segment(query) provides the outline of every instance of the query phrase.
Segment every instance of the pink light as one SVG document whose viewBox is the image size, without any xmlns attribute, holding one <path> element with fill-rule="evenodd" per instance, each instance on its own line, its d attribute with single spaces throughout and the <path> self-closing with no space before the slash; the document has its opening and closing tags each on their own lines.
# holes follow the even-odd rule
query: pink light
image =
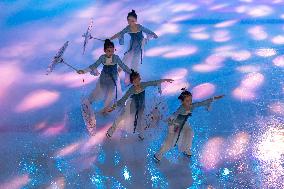
<svg viewBox="0 0 284 189">
<path fill-rule="evenodd" d="M 247 65 L 245 66 L 240 66 L 235 69 L 239 71 L 241 71 L 239 72 L 246 73 L 257 72 L 261 70 L 260 66 L 251 65 Z"/>
<path fill-rule="evenodd" d="M 275 44 L 284 44 L 284 36 L 283 35 L 279 35 L 274 37 L 273 37 L 271 41 Z"/>
<path fill-rule="evenodd" d="M 65 128 L 66 122 L 66 120 L 63 121 L 63 122 L 52 124 L 52 125 L 47 127 L 43 132 L 42 134 L 47 137 L 56 136 L 60 134 L 64 131 L 66 131 L 66 126 Z"/>
<path fill-rule="evenodd" d="M 284 67 L 284 55 L 280 56 L 278 56 L 275 58 L 273 60 L 274 65 L 280 67 Z"/>
<path fill-rule="evenodd" d="M 249 89 L 256 89 L 258 88 L 263 84 L 264 80 L 264 76 L 262 74 L 258 73 L 251 73 L 247 74 L 241 82 L 241 86 Z"/>
<path fill-rule="evenodd" d="M 204 146 L 201 153 L 201 157 L 200 161 L 203 167 L 207 170 L 211 170 L 217 168 L 218 165 L 221 161 L 223 154 L 222 149 L 223 151 L 224 143 L 224 139 L 220 137 L 217 137 L 210 139 Z"/>
<path fill-rule="evenodd" d="M 248 32 L 254 40 L 263 40 L 267 38 L 268 36 L 269 35 L 265 32 L 263 27 L 261 26 L 255 26 L 250 28 L 249 27 Z"/>
<path fill-rule="evenodd" d="M 249 73 L 242 79 L 241 84 L 240 86 L 236 88 L 233 92 L 233 96 L 238 99 L 243 100 L 253 100 L 256 96 L 256 90 L 262 85 L 264 81 L 264 77 L 262 74 L 258 73 Z"/>
<path fill-rule="evenodd" d="M 172 50 L 172 47 L 166 46 L 162 46 L 164 47 L 158 47 L 152 48 L 146 51 L 145 54 L 147 56 L 152 57 L 157 56 L 161 56 L 163 54 Z"/>
<path fill-rule="evenodd" d="M 210 38 L 209 34 L 204 32 L 200 33 L 194 33 L 190 34 L 190 36 L 192 39 L 199 40 L 205 40 Z"/>
<path fill-rule="evenodd" d="M 25 97 L 24 98 L 16 108 L 15 111 L 18 112 L 24 112 L 32 110 L 34 110 L 46 107 L 54 103 L 59 99 L 60 95 L 61 94 L 55 91 L 41 90 L 37 90 L 30 93 Z"/>
<path fill-rule="evenodd" d="M 64 157 L 70 155 L 79 149 L 79 148 L 81 144 L 81 142 L 76 142 L 67 146 L 62 149 L 58 150 L 55 154 L 56 157 Z"/>
<path fill-rule="evenodd" d="M 110 123 L 106 124 L 103 128 L 98 131 L 97 131 L 95 136 L 91 136 L 86 142 L 84 142 L 80 148 L 80 152 L 82 153 L 86 153 L 92 150 L 96 145 L 100 144 L 104 141 L 106 137 L 106 133 L 109 128 L 112 124 L 113 123 Z"/>
<path fill-rule="evenodd" d="M 28 42 L 20 42 L 14 45 L 11 45 L 11 46 L 0 49 L 0 57 L 5 58 L 26 58 L 31 56 L 34 55 L 36 47 L 36 44 Z"/>
<path fill-rule="evenodd" d="M 222 56 L 217 54 L 213 54 L 206 58 L 207 59 L 203 62 L 205 63 L 195 65 L 193 66 L 193 70 L 199 72 L 210 72 L 215 71 L 219 69 L 223 66 L 223 63 L 225 59 L 226 58 Z"/>
<path fill-rule="evenodd" d="M 240 133 L 238 133 L 231 139 L 227 148 L 227 154 L 230 159 L 235 160 L 239 159 L 246 152 L 250 136 L 246 133 L 242 132 Z"/>
<path fill-rule="evenodd" d="M 183 14 L 185 15 L 177 16 L 173 18 L 168 22 L 170 22 L 175 23 L 173 22 L 178 22 L 182 21 L 187 20 L 193 17 L 193 14 Z"/>
<path fill-rule="evenodd" d="M 88 73 L 84 74 L 85 75 L 80 75 L 75 72 L 59 73 L 54 72 L 49 75 L 36 74 L 31 80 L 31 82 L 40 83 L 51 83 L 57 85 L 63 85 L 70 88 L 75 88 L 87 85 L 94 81 L 98 79 L 98 76 L 94 76 Z M 84 79 L 84 83 L 83 81 Z"/>
<path fill-rule="evenodd" d="M 189 85 L 186 79 L 188 73 L 187 69 L 182 68 L 178 68 L 178 69 L 171 70 L 171 71 L 165 74 L 162 78 L 169 78 L 174 80 L 174 82 L 172 83 L 166 83 L 162 84 L 162 91 L 164 95 L 178 94 L 180 92 L 181 88 L 188 87 Z"/>
<path fill-rule="evenodd" d="M 175 80 L 185 79 L 188 73 L 188 70 L 184 68 L 176 68 L 178 69 L 174 69 L 164 75 L 163 78 L 167 79 L 165 78 L 167 78 Z"/>
<path fill-rule="evenodd" d="M 22 79 L 23 74 L 22 72 L 16 64 L 17 62 L 13 61 L 9 61 L 5 62 L 4 61 L 0 61 L 0 82 L 1 80 L 0 89 L 0 100 L 4 100 L 2 99 L 8 94 L 9 90 L 13 85 L 16 82 L 20 81 L 21 77 Z"/>
<path fill-rule="evenodd" d="M 196 100 L 204 99 L 213 95 L 215 91 L 216 86 L 210 83 L 204 83 L 202 84 L 197 86 L 192 89 L 193 99 Z"/>
<path fill-rule="evenodd" d="M 232 55 L 232 59 L 236 61 L 244 61 L 250 58 L 251 57 L 251 53 L 249 51 L 243 50 L 241 51 L 233 52 Z"/>
<path fill-rule="evenodd" d="M 232 26 L 238 22 L 237 20 L 231 20 L 227 21 L 221 22 L 217 24 L 216 23 L 214 27 L 217 28 L 222 28 Z"/>
<path fill-rule="evenodd" d="M 199 72 L 203 72 L 203 73 L 215 71 L 221 68 L 223 66 L 217 65 L 202 64 L 198 64 L 193 66 L 193 70 Z"/>
<path fill-rule="evenodd" d="M 270 112 L 274 113 L 278 115 L 284 116 L 284 103 L 282 102 L 276 102 L 270 105 L 269 106 Z"/>
<path fill-rule="evenodd" d="M 256 6 L 252 6 L 247 10 L 247 14 L 253 17 L 263 17 L 268 15 L 272 13 L 273 13 L 273 9 L 271 7 L 264 5 L 260 5 Z"/>
<path fill-rule="evenodd" d="M 230 40 L 231 38 L 229 32 L 225 30 L 221 30 L 214 32 L 213 36 L 213 40 L 216 42 L 225 42 Z"/>
<path fill-rule="evenodd" d="M 204 31 L 207 29 L 204 27 L 197 27 L 190 29 L 190 32 L 193 33 L 199 33 Z"/>
<path fill-rule="evenodd" d="M 226 46 L 222 46 L 214 49 L 214 51 L 215 53 L 220 54 L 222 53 L 222 55 L 225 51 L 225 53 L 230 52 L 236 48 L 235 46 L 229 45 L 224 45 Z"/>
<path fill-rule="evenodd" d="M 244 13 L 248 10 L 248 6 L 244 5 L 236 7 L 236 12 L 239 13 Z"/>
<path fill-rule="evenodd" d="M 243 87 L 239 87 L 235 89 L 234 88 L 233 95 L 234 97 L 241 100 L 251 100 L 255 99 L 256 95 L 255 92 Z"/>
<path fill-rule="evenodd" d="M 264 57 L 268 57 L 276 55 L 276 51 L 274 49 L 268 48 L 264 48 L 260 49 L 257 49 L 255 53 L 259 56 Z"/>
<path fill-rule="evenodd" d="M 5 182 L 2 184 L 0 184 L 0 188 L 3 189 L 19 189 L 23 187 L 29 183 L 31 179 L 29 177 L 26 173 L 25 175 L 17 176 L 10 180 L 11 181 Z"/>
<path fill-rule="evenodd" d="M 48 124 L 44 121 L 42 122 L 41 122 L 35 126 L 35 129 L 36 131 L 44 129 L 47 125 Z"/>
<path fill-rule="evenodd" d="M 162 35 L 169 34 L 176 34 L 180 32 L 179 26 L 178 24 L 170 23 L 166 23 L 162 25 L 159 29 L 155 31 L 156 34 L 161 37 Z"/>
<path fill-rule="evenodd" d="M 173 95 L 178 94 L 180 93 L 182 88 L 187 87 L 185 88 L 189 88 L 189 83 L 187 81 L 183 80 L 177 80 L 169 84 L 167 83 L 162 85 L 162 91 L 163 95 Z"/>
<path fill-rule="evenodd" d="M 170 10 L 175 13 L 178 12 L 188 11 L 190 12 L 197 9 L 198 7 L 198 6 L 193 4 L 187 3 L 179 3 L 181 4 L 176 4 L 171 6 Z"/>
<path fill-rule="evenodd" d="M 178 47 L 174 49 L 170 52 L 165 53 L 163 56 L 163 57 L 168 58 L 172 58 L 186 56 L 191 55 L 197 52 L 197 47 L 193 46 L 182 46 L 184 47 L 180 46 L 182 47 Z"/>
<path fill-rule="evenodd" d="M 65 180 L 65 178 L 64 177 L 60 177 L 58 178 L 54 181 L 51 182 L 50 186 L 45 189 L 64 189 L 66 185 Z"/>
<path fill-rule="evenodd" d="M 220 4 L 210 7 L 209 11 L 210 10 L 219 10 L 228 6 L 230 4 L 227 4 L 223 3 L 225 4 Z"/>
</svg>

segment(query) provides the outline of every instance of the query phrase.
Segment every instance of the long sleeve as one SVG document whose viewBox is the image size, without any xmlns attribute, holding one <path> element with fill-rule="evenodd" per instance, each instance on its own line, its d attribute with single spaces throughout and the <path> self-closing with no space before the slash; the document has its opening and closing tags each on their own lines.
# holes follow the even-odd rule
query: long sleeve
<svg viewBox="0 0 284 189">
<path fill-rule="evenodd" d="M 115 105 L 118 106 L 126 105 L 125 104 L 126 100 L 128 99 L 131 94 L 133 94 L 133 87 L 130 87 L 121 99 L 117 101 Z"/>
<path fill-rule="evenodd" d="M 199 102 L 196 102 L 192 104 L 192 108 L 194 109 L 198 107 L 205 106 L 211 105 L 209 104 L 213 102 L 213 98 L 209 98 L 209 99 Z"/>
<path fill-rule="evenodd" d="M 163 79 L 159 80 L 157 80 L 145 82 L 143 82 L 143 85 L 145 88 L 151 86 L 158 86 L 165 80 Z"/>
<path fill-rule="evenodd" d="M 97 61 L 88 67 L 92 70 L 98 69 L 97 68 L 98 66 L 103 63 L 103 56 L 105 55 L 101 55 Z"/>
<path fill-rule="evenodd" d="M 118 35 L 119 43 L 120 45 L 124 45 L 124 33 L 125 35 L 128 31 L 128 26 L 126 27 L 115 35 Z"/>
<path fill-rule="evenodd" d="M 131 69 L 125 64 L 123 63 L 119 56 L 117 56 L 117 63 L 123 70 L 125 72 L 129 74 L 131 73 Z"/>
<path fill-rule="evenodd" d="M 152 38 L 153 37 L 157 38 L 158 37 L 154 32 L 147 28 L 141 25 L 139 25 L 142 32 L 143 31 L 145 34 L 146 32 L 147 38 Z"/>
</svg>

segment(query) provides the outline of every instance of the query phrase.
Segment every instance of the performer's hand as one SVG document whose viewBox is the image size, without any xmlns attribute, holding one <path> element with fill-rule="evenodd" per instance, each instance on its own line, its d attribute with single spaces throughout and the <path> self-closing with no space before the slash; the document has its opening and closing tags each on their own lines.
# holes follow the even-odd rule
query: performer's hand
<svg viewBox="0 0 284 189">
<path fill-rule="evenodd" d="M 80 74 L 84 74 L 85 73 L 84 70 L 78 70 L 77 73 Z"/>
<path fill-rule="evenodd" d="M 121 67 L 118 67 L 118 71 L 119 73 L 123 70 L 122 69 Z"/>
<path fill-rule="evenodd" d="M 175 80 L 171 79 L 164 79 L 165 82 L 169 82 L 171 83 Z"/>
</svg>

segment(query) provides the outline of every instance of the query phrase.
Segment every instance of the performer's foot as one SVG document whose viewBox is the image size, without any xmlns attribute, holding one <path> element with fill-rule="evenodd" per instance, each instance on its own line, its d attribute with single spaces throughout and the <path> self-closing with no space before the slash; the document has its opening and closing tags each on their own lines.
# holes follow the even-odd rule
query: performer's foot
<svg viewBox="0 0 284 189">
<path fill-rule="evenodd" d="M 144 139 L 143 135 L 139 134 L 138 133 L 138 137 L 142 142 Z"/>
<path fill-rule="evenodd" d="M 106 133 L 107 138 L 109 138 L 110 140 L 111 136 L 109 133 L 108 133 Z"/>
<path fill-rule="evenodd" d="M 183 152 L 184 155 L 190 158 L 192 155 L 192 153 L 190 152 Z"/>
<path fill-rule="evenodd" d="M 156 154 L 154 154 L 153 158 L 158 164 L 160 161 L 156 156 Z"/>
</svg>

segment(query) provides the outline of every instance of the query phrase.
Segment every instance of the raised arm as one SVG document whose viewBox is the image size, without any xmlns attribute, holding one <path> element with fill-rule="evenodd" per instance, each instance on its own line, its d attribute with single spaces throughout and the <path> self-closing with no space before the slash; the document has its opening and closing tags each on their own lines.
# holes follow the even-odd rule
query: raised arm
<svg viewBox="0 0 284 189">
<path fill-rule="evenodd" d="M 110 40 L 115 40 L 113 39 L 119 38 L 119 43 L 120 45 L 124 45 L 124 34 L 127 33 L 128 29 L 128 26 L 126 27 L 122 30 L 110 38 Z"/>
<path fill-rule="evenodd" d="M 139 25 L 142 32 L 143 30 L 144 34 L 145 32 L 148 38 L 149 36 L 151 39 L 151 37 L 155 38 L 159 38 L 158 37 L 154 32 L 147 28 L 141 25 Z"/>
<path fill-rule="evenodd" d="M 123 63 L 119 56 L 117 56 L 117 62 L 120 67 L 121 67 L 123 71 L 129 74 L 131 73 L 131 69 L 125 64 Z"/>
</svg>

